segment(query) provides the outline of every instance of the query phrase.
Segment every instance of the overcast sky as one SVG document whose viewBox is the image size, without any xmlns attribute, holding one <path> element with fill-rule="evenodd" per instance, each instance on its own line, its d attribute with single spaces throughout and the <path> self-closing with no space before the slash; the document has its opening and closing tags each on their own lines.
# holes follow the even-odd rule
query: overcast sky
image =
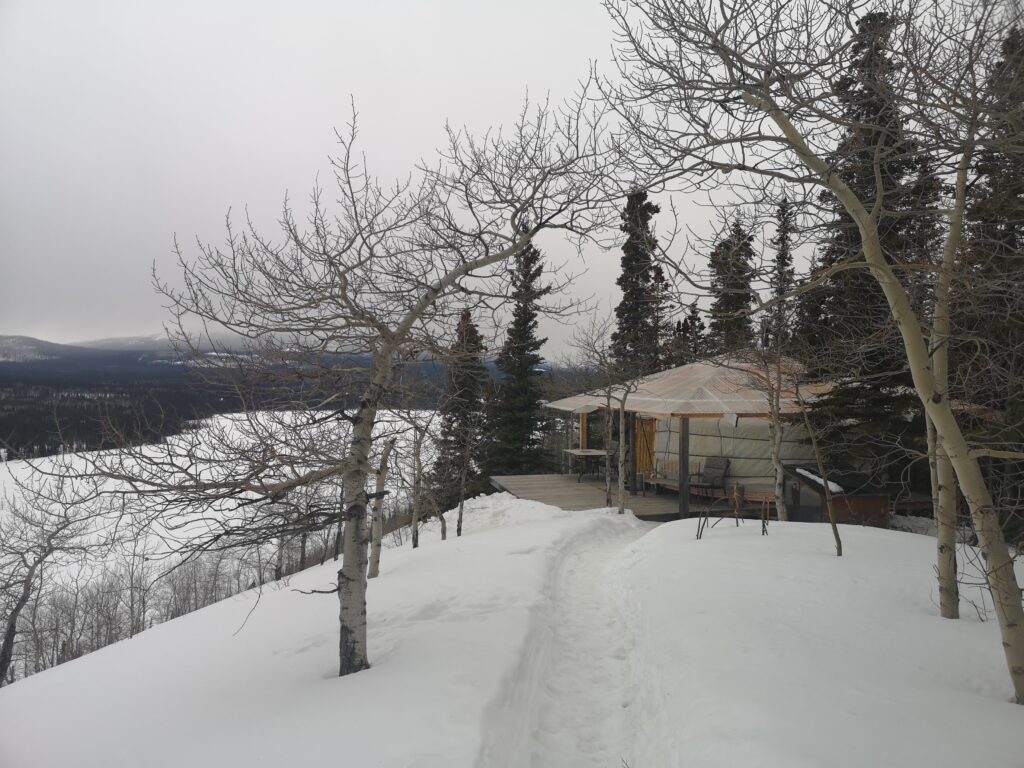
<svg viewBox="0 0 1024 768">
<path fill-rule="evenodd" d="M 257 221 L 272 225 L 285 193 L 305 197 L 334 147 L 333 127 L 346 123 L 351 95 L 360 111 L 363 146 L 380 176 L 399 174 L 442 143 L 444 120 L 478 129 L 511 121 L 527 93 L 559 99 L 569 94 L 591 59 L 608 60 L 612 28 L 597 0 L 130 0 L 0 0 L 0 334 L 24 334 L 62 342 L 157 332 L 167 315 L 150 287 L 150 265 L 173 277 L 172 240 L 220 239 L 226 210 L 248 208 Z M 575 291 L 607 300 L 613 297 L 618 253 L 590 257 L 590 270 Z M 555 343 L 565 337 L 560 323 L 543 327 Z"/>
</svg>

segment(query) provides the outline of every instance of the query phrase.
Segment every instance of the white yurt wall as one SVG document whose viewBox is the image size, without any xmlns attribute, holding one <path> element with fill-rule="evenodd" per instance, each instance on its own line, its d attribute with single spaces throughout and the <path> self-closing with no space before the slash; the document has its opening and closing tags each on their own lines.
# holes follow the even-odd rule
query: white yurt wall
<svg viewBox="0 0 1024 768">
<path fill-rule="evenodd" d="M 737 482 L 750 489 L 773 486 L 774 472 L 770 461 L 769 423 L 767 418 L 739 418 L 727 416 L 719 419 L 707 418 L 690 418 L 690 473 L 698 473 L 703 465 L 703 460 L 710 456 L 721 456 L 731 459 L 726 479 L 727 486 Z M 813 460 L 813 450 L 805 440 L 806 432 L 796 425 L 785 425 L 781 457 L 784 463 L 801 463 Z M 656 450 L 657 458 L 676 462 L 678 458 L 678 445 L 680 422 L 679 418 L 666 419 L 658 418 Z"/>
</svg>

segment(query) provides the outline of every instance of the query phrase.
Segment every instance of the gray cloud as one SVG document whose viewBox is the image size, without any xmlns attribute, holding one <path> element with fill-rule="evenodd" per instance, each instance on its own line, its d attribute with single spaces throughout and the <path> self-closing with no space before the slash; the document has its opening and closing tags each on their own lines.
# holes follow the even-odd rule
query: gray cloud
<svg viewBox="0 0 1024 768">
<path fill-rule="evenodd" d="M 526 92 L 560 98 L 570 93 L 590 58 L 607 58 L 612 29 L 596 0 L 335 0 L 239 0 L 155 2 L 148 0 L 5 0 L 0 13 L 0 333 L 24 333 L 62 342 L 155 331 L 166 316 L 148 281 L 152 262 L 163 275 L 173 276 L 172 238 L 220 240 L 226 209 L 247 207 L 256 221 L 271 227 L 287 190 L 297 199 L 306 196 L 334 147 L 332 128 L 347 121 L 351 94 L 359 107 L 364 147 L 379 175 L 398 175 L 441 143 L 446 119 L 478 129 L 512 120 Z M 606 299 L 613 293 L 611 271 L 590 269 L 577 290 Z M 565 336 L 558 323 L 544 328 L 555 341 Z M 617 255 L 594 255 L 617 265 Z"/>
</svg>

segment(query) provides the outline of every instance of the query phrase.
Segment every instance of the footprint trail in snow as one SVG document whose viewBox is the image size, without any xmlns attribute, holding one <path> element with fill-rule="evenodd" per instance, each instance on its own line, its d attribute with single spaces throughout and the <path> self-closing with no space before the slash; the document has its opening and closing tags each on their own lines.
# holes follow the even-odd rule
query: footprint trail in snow
<svg viewBox="0 0 1024 768">
<path fill-rule="evenodd" d="M 616 561 L 629 544 L 649 530 L 649 526 L 616 516 L 596 521 L 594 527 L 570 542 L 557 558 L 548 580 L 543 603 L 537 611 L 520 666 L 485 725 L 485 746 L 478 765 L 494 768 L 566 768 L 607 766 L 619 768 L 631 742 L 631 682 L 628 651 L 631 640 L 617 604 L 619 577 Z"/>
</svg>

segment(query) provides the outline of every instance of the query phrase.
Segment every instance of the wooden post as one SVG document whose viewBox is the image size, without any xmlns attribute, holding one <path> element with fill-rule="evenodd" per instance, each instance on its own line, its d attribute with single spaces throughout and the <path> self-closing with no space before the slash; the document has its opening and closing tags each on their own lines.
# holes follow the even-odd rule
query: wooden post
<svg viewBox="0 0 1024 768">
<path fill-rule="evenodd" d="M 690 514 L 689 469 L 689 417 L 680 417 L 680 427 L 678 453 L 678 484 L 679 488 L 678 509 L 680 518 L 687 518 Z"/>
<path fill-rule="evenodd" d="M 579 448 L 584 449 L 588 448 L 588 413 L 580 413 L 579 417 L 580 429 L 580 443 Z"/>
</svg>

